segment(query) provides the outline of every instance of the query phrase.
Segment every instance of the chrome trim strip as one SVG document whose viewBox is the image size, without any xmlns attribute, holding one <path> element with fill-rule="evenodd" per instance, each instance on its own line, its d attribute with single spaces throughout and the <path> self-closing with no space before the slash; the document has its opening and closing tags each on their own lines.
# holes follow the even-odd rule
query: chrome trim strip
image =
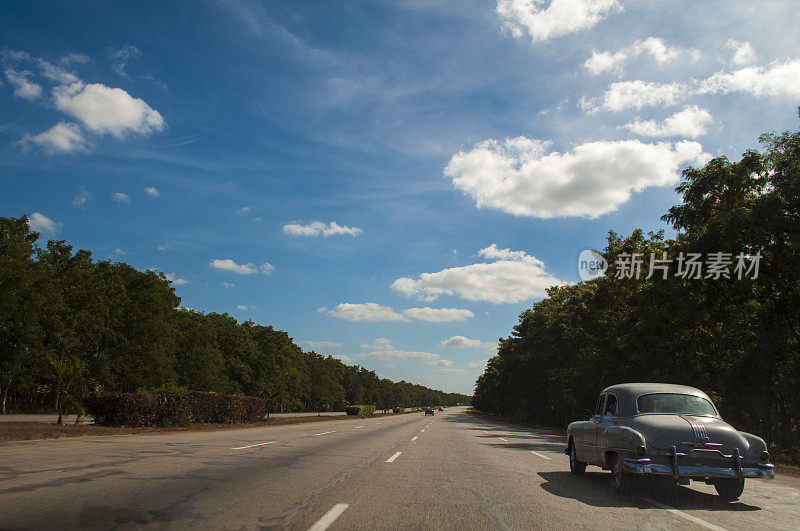
<svg viewBox="0 0 800 531">
<path fill-rule="evenodd" d="M 693 466 L 679 466 L 676 471 L 669 465 L 656 464 L 645 462 L 638 460 L 624 459 L 622 467 L 626 472 L 636 474 L 642 474 L 659 475 L 695 478 L 701 479 L 706 478 L 736 478 L 738 470 L 732 468 Z M 763 465 L 765 468 L 740 468 L 741 477 L 753 479 L 774 479 L 774 473 L 772 465 Z"/>
</svg>

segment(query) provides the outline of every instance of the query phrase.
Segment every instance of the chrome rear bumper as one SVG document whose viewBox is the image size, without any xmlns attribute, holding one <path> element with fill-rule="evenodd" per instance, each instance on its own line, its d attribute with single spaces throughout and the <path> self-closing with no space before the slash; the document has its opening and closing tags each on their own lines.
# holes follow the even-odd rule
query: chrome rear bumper
<svg viewBox="0 0 800 531">
<path fill-rule="evenodd" d="M 677 466 L 677 475 L 672 466 L 668 465 L 652 463 L 649 459 L 623 459 L 622 469 L 629 473 L 643 475 L 660 475 L 684 478 L 695 478 L 699 479 L 710 478 L 738 478 L 738 473 L 735 468 L 722 467 L 694 466 Z M 741 477 L 746 478 L 774 479 L 773 465 L 766 464 L 750 468 L 741 468 Z"/>
</svg>

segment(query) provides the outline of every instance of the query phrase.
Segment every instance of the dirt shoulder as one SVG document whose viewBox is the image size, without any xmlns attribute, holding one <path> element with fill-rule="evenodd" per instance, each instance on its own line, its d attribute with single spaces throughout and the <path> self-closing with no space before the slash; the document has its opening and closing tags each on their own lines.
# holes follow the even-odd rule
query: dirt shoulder
<svg viewBox="0 0 800 531">
<path fill-rule="evenodd" d="M 336 415 L 334 416 L 312 416 L 272 418 L 259 422 L 232 424 L 194 424 L 188 427 L 163 428 L 159 427 L 110 427 L 91 424 L 65 424 L 61 425 L 38 422 L 6 422 L 0 423 L 0 442 L 47 439 L 68 438 L 86 436 L 120 435 L 135 434 L 151 434 L 181 431 L 204 430 L 237 429 L 308 423 L 360 420 L 359 416 Z M 419 410 L 400 413 L 375 413 L 372 417 L 394 416 L 414 413 L 420 414 Z"/>
</svg>

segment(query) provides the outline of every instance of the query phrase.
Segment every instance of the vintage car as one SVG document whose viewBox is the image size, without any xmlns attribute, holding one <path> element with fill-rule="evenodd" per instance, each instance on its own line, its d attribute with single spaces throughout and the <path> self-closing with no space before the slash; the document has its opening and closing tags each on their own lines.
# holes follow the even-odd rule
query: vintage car
<svg viewBox="0 0 800 531">
<path fill-rule="evenodd" d="M 630 494 L 637 478 L 659 478 L 667 484 L 688 484 L 690 480 L 701 481 L 714 486 L 719 496 L 728 501 L 736 500 L 742 494 L 745 478 L 773 478 L 774 474 L 765 442 L 755 435 L 738 431 L 723 421 L 711 400 L 704 392 L 688 386 L 651 383 L 630 383 L 608 387 L 601 392 L 590 420 L 568 424 L 566 453 L 569 457 L 571 473 L 582 475 L 588 465 L 595 465 L 611 471 L 613 486 L 619 493 Z"/>
</svg>

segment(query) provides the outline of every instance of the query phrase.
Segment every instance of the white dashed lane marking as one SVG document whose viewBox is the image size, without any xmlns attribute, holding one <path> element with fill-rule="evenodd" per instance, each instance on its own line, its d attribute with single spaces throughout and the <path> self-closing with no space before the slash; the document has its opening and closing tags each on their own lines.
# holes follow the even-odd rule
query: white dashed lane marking
<svg viewBox="0 0 800 531">
<path fill-rule="evenodd" d="M 386 462 L 389 463 L 393 462 L 398 457 L 400 456 L 402 452 L 396 452 L 396 453 L 389 458 L 388 458 Z"/>
<path fill-rule="evenodd" d="M 331 431 L 330 431 L 318 433 L 314 434 L 314 436 L 319 436 L 329 434 L 331 433 L 335 433 L 335 430 Z"/>
<path fill-rule="evenodd" d="M 412 441 L 414 441 L 419 437 L 415 436 L 410 440 Z"/>
<path fill-rule="evenodd" d="M 278 442 L 276 441 L 268 441 L 270 442 L 266 442 L 249 445 L 238 447 L 230 448 L 234 450 L 250 448 L 260 446 L 272 444 Z"/>
<path fill-rule="evenodd" d="M 503 441 L 508 442 L 507 439 L 506 439 L 502 437 L 498 437 L 499 439 Z"/>
<path fill-rule="evenodd" d="M 541 458 L 548 460 L 551 458 L 544 455 L 534 451 L 531 451 L 531 453 Z"/>
<path fill-rule="evenodd" d="M 726 531 L 726 529 L 707 522 L 701 519 L 669 506 L 648 498 L 643 498 L 643 500 L 669 512 L 675 515 L 685 519 L 705 528 L 717 531 Z"/>
<path fill-rule="evenodd" d="M 345 503 L 338 503 L 313 525 L 309 529 L 309 531 L 324 531 L 347 509 L 349 505 Z"/>
</svg>

